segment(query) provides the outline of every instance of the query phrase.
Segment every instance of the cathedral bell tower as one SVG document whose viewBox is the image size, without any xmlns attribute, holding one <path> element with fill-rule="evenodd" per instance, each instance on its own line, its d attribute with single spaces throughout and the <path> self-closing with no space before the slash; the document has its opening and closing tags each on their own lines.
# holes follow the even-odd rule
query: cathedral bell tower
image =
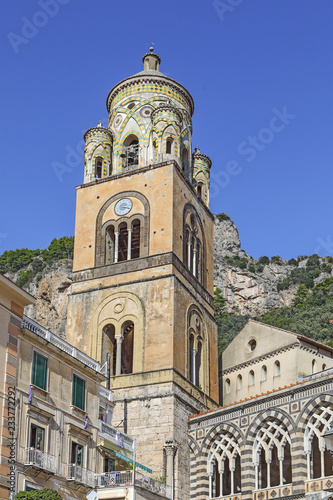
<svg viewBox="0 0 333 500">
<path fill-rule="evenodd" d="M 190 94 L 181 84 L 159 72 L 160 57 L 151 50 L 143 56 L 144 70 L 114 85 L 106 99 L 109 117 L 107 129 L 100 123 L 86 132 L 84 183 L 77 187 L 77 198 L 74 261 L 74 279 L 70 292 L 66 334 L 67 340 L 104 364 L 110 353 L 110 384 L 116 404 L 112 422 L 137 439 L 137 460 L 152 469 L 157 476 L 166 475 L 167 485 L 174 487 L 174 500 L 187 500 L 189 496 L 189 455 L 187 425 L 189 415 L 215 407 L 218 399 L 217 338 L 213 300 L 213 217 L 209 209 L 209 172 L 212 161 L 197 148 L 192 155 L 192 119 L 194 104 Z"/>
</svg>

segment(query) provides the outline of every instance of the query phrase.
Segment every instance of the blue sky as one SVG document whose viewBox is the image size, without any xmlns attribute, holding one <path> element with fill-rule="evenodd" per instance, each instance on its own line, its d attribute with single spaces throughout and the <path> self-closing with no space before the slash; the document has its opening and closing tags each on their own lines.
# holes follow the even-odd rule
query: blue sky
<svg viewBox="0 0 333 500">
<path fill-rule="evenodd" d="M 226 212 L 238 226 L 243 249 L 254 257 L 278 255 L 287 258 L 313 254 L 333 255 L 332 199 L 333 129 L 333 69 L 332 0 L 157 0 L 126 1 L 100 0 L 13 0 L 0 3 L 0 33 L 2 77 L 0 82 L 1 102 L 0 118 L 2 151 L 1 186 L 0 251 L 18 248 L 45 248 L 55 236 L 74 235 L 75 187 L 83 182 L 82 133 L 100 120 L 106 125 L 107 115 L 105 101 L 109 90 L 119 81 L 143 69 L 141 57 L 153 42 L 162 60 L 161 71 L 183 84 L 193 95 L 196 107 L 193 119 L 194 141 L 213 160 L 211 209 L 213 213 Z M 65 165 L 67 170 L 61 175 L 56 175 L 55 164 Z"/>
</svg>

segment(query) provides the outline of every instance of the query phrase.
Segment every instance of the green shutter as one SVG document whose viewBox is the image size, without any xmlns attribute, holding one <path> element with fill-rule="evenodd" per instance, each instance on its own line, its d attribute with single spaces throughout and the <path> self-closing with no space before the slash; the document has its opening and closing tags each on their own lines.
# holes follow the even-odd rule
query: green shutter
<svg viewBox="0 0 333 500">
<path fill-rule="evenodd" d="M 81 378 L 74 374 L 73 375 L 73 383 L 72 400 L 72 404 L 78 408 L 82 409 L 83 411 L 85 408 L 85 380 Z"/>
<path fill-rule="evenodd" d="M 46 391 L 47 385 L 47 375 L 48 363 L 48 359 L 35 351 L 34 352 L 33 362 L 32 379 L 32 384 Z"/>
</svg>

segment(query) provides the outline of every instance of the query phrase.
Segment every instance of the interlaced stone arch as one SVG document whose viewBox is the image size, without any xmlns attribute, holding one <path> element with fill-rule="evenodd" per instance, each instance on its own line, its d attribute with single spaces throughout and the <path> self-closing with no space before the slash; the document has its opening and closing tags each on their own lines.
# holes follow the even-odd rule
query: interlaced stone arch
<svg viewBox="0 0 333 500">
<path fill-rule="evenodd" d="M 333 425 L 333 405 L 332 396 L 328 395 L 320 395 L 306 407 L 300 420 L 300 424 L 304 430 L 304 451 L 307 457 L 307 479 L 315 478 L 319 477 L 332 476 L 332 467 L 333 463 L 331 454 L 328 452 L 324 436 L 325 432 L 331 429 Z"/>
<path fill-rule="evenodd" d="M 206 437 L 202 448 L 204 456 L 207 456 L 207 467 L 206 472 L 209 478 L 209 490 L 211 498 L 237 493 L 239 493 L 241 488 L 241 451 L 243 443 L 243 436 L 236 426 L 224 423 L 225 424 L 219 424 L 212 429 Z"/>
</svg>

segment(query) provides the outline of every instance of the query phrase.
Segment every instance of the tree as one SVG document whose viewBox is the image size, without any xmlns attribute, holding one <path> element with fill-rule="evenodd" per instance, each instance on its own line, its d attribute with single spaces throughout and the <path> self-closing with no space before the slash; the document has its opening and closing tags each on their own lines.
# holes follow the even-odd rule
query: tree
<svg viewBox="0 0 333 500">
<path fill-rule="evenodd" d="M 60 494 L 55 490 L 46 488 L 44 488 L 40 490 L 22 491 L 20 492 L 15 495 L 14 500 L 62 500 L 62 498 Z"/>
<path fill-rule="evenodd" d="M 293 300 L 293 305 L 295 306 L 299 306 L 304 303 L 308 295 L 308 291 L 305 285 L 303 284 L 299 286 L 297 291 Z"/>
</svg>

